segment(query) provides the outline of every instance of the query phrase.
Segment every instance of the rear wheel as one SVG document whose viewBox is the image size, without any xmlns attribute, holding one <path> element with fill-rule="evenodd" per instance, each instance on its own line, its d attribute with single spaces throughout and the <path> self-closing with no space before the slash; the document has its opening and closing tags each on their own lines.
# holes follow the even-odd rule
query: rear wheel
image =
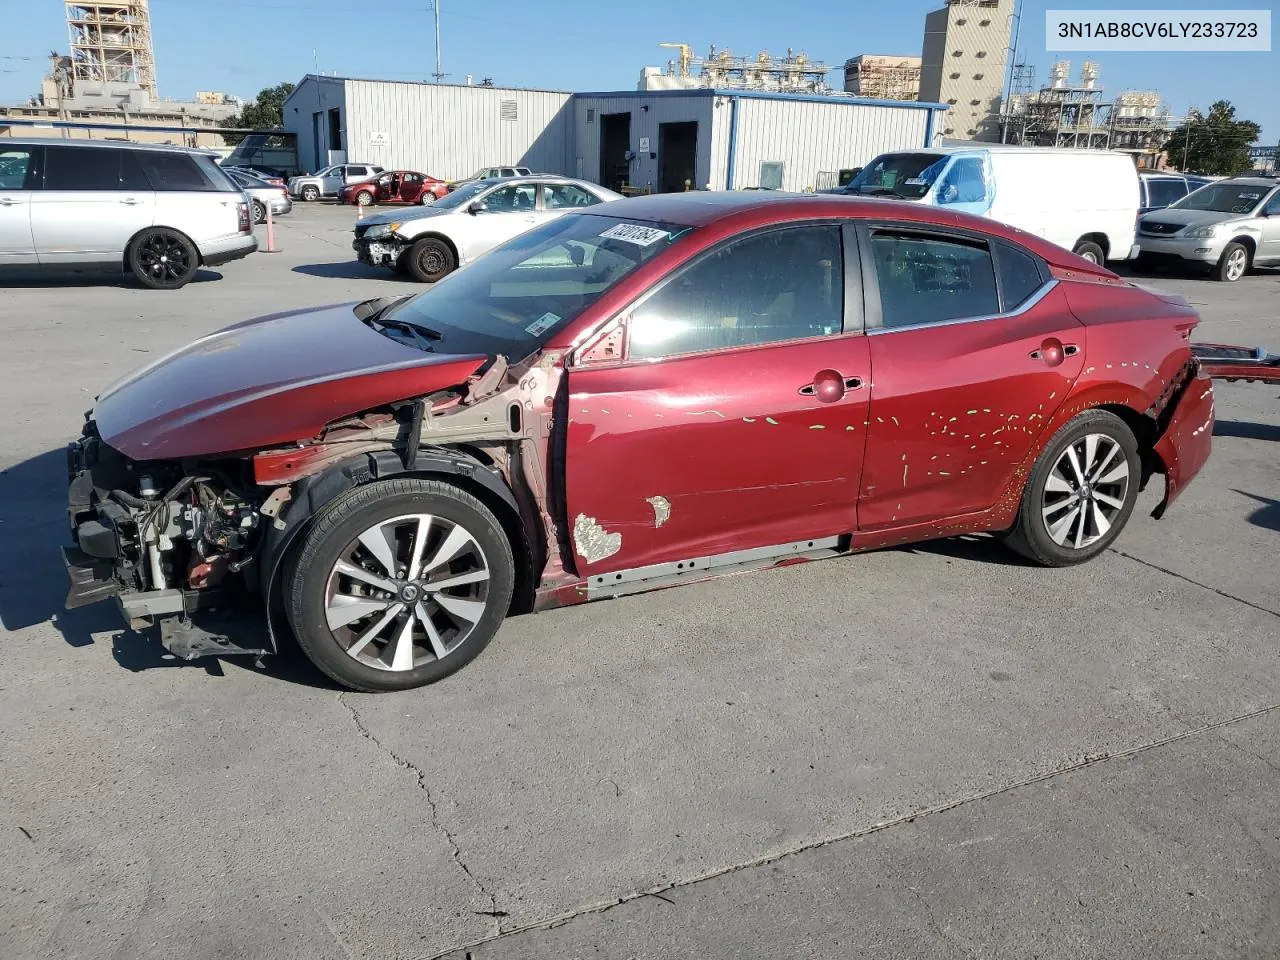
<svg viewBox="0 0 1280 960">
<path fill-rule="evenodd" d="M 267 217 L 267 211 L 265 206 L 261 201 L 252 200 L 252 215 L 255 223 L 259 224 L 264 223 Z"/>
<path fill-rule="evenodd" d="M 1109 411 L 1089 410 L 1075 417 L 1059 430 L 1038 459 L 1025 488 L 1016 524 L 1004 539 L 1012 549 L 1039 564 L 1056 567 L 1080 564 L 1099 554 L 1113 542 L 1127 523 L 1136 502 L 1141 474 L 1141 463 L 1137 441 L 1127 424 Z"/>
<path fill-rule="evenodd" d="M 138 235 L 130 246 L 127 258 L 128 267 L 141 284 L 152 289 L 177 289 L 186 285 L 195 275 L 199 267 L 199 255 L 193 243 L 183 233 L 166 228 L 151 228 Z"/>
<path fill-rule="evenodd" d="M 461 489 L 439 481 L 403 478 L 368 485 L 339 500 L 316 520 L 289 569 L 287 613 L 302 649 L 320 670 L 348 688 L 372 692 L 407 689 L 434 682 L 462 668 L 483 650 L 506 617 L 514 585 L 514 563 L 510 545 L 498 520 L 484 504 Z"/>
<path fill-rule="evenodd" d="M 438 198 L 431 191 L 424 191 L 419 200 L 419 203 L 424 206 L 432 205 L 436 203 Z"/>
<path fill-rule="evenodd" d="M 408 268 L 411 275 L 420 282 L 433 283 L 442 279 L 456 268 L 456 258 L 447 244 L 436 238 L 425 238 L 416 242 L 407 253 L 401 255 L 401 260 L 408 256 Z"/>
<path fill-rule="evenodd" d="M 1103 264 L 1105 261 L 1105 255 L 1101 246 L 1093 241 L 1080 241 L 1075 247 L 1073 252 L 1079 256 L 1096 264 Z"/>
<path fill-rule="evenodd" d="M 319 189 L 313 185 L 307 185 L 302 191 L 302 200 L 310 202 L 318 200 L 320 195 Z"/>
<path fill-rule="evenodd" d="M 1249 251 L 1244 245 L 1238 242 L 1231 242 L 1224 249 L 1222 254 L 1213 270 L 1213 275 L 1216 280 L 1224 282 L 1235 282 L 1239 280 L 1247 273 L 1250 263 Z"/>
</svg>

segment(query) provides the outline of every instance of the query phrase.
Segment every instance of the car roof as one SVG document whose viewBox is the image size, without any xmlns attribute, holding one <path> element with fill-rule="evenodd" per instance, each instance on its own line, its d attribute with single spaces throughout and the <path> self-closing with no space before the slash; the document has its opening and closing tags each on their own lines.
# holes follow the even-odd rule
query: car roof
<svg viewBox="0 0 1280 960">
<path fill-rule="evenodd" d="M 66 146 L 87 149 L 120 149 L 143 152 L 163 152 L 217 156 L 215 152 L 207 149 L 191 148 L 178 145 L 141 143 L 122 140 L 88 140 L 6 137 L 3 141 L 4 146 L 20 145 L 25 147 L 40 146 Z"/>
<path fill-rule="evenodd" d="M 805 194 L 768 191 L 691 191 L 678 193 L 656 194 L 610 201 L 591 208 L 590 214 L 691 227 L 704 227 L 716 224 L 741 229 L 799 220 L 831 218 L 894 221 L 944 228 L 971 230 L 1025 247 L 1052 264 L 1080 272 L 1088 270 L 1074 254 L 1042 238 L 991 219 L 907 201 L 856 197 L 834 194 Z"/>
<path fill-rule="evenodd" d="M 1233 177 L 1214 182 L 1236 184 L 1244 186 L 1253 186 L 1265 188 L 1273 188 L 1280 185 L 1280 179 L 1264 177 Z"/>
</svg>

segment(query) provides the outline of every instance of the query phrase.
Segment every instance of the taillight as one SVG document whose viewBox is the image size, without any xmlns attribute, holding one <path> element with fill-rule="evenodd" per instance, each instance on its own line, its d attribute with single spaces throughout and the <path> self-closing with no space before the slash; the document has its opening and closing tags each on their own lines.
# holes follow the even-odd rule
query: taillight
<svg viewBox="0 0 1280 960">
<path fill-rule="evenodd" d="M 251 224 L 249 204 L 241 202 L 237 206 L 239 232 L 246 233 L 251 232 L 252 224 Z"/>
</svg>

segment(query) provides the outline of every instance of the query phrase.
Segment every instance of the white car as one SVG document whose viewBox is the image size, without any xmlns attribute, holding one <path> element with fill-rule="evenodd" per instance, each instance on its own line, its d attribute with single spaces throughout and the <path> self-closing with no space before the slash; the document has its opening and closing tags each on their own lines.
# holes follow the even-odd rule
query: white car
<svg viewBox="0 0 1280 960">
<path fill-rule="evenodd" d="M 314 174 L 291 178 L 287 183 L 289 196 L 307 201 L 313 201 L 323 197 L 336 197 L 343 186 L 371 179 L 384 172 L 384 168 L 376 165 L 354 163 L 343 163 L 332 165 Z"/>
<path fill-rule="evenodd" d="M 387 266 L 423 282 L 435 282 L 496 246 L 536 226 L 572 210 L 585 208 L 624 197 L 597 184 L 562 177 L 539 176 L 482 180 L 466 184 L 429 207 L 408 211 L 391 211 L 365 218 L 356 225 L 353 245 L 361 262 Z"/>
</svg>

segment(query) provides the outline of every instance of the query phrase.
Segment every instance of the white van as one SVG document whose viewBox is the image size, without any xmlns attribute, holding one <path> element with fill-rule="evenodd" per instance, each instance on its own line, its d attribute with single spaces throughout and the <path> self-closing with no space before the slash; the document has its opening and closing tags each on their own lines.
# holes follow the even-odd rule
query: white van
<svg viewBox="0 0 1280 960">
<path fill-rule="evenodd" d="M 906 199 L 985 216 L 1039 236 L 1095 262 L 1132 259 L 1138 255 L 1135 234 L 1141 194 L 1137 169 L 1128 154 L 1116 152 L 974 144 L 970 146 L 885 153 L 868 164 L 847 186 L 829 192 L 860 196 Z"/>
</svg>

